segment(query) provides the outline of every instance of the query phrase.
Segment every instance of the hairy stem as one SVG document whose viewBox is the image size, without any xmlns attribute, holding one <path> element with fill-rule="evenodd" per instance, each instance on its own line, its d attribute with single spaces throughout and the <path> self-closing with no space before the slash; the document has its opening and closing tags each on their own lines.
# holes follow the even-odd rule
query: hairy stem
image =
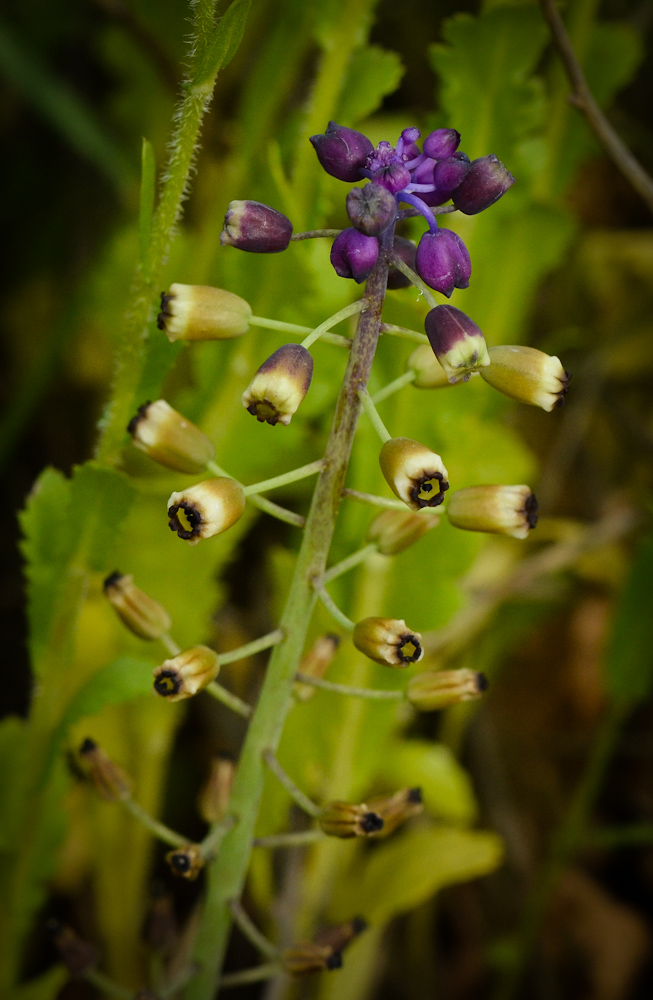
<svg viewBox="0 0 653 1000">
<path fill-rule="evenodd" d="M 361 407 L 357 390 L 367 385 L 378 339 L 387 278 L 387 256 L 394 234 L 391 226 L 384 235 L 379 260 L 366 285 L 367 310 L 360 314 L 324 457 L 324 463 L 316 485 L 286 606 L 280 622 L 286 637 L 273 651 L 257 706 L 250 725 L 235 778 L 230 805 L 239 822 L 226 836 L 217 859 L 208 869 L 207 894 L 193 958 L 200 964 L 200 972 L 187 989 L 187 1000 L 212 1000 L 227 945 L 232 919 L 228 901 L 242 896 L 265 777 L 264 751 L 278 748 L 297 670 L 317 596 L 313 585 L 324 573 L 342 494 L 347 467 Z"/>
</svg>

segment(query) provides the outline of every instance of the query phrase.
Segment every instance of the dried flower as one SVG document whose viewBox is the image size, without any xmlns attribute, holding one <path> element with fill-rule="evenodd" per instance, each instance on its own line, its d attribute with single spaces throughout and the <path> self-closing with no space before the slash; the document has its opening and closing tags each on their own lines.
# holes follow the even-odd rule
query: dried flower
<svg viewBox="0 0 653 1000">
<path fill-rule="evenodd" d="M 372 236 L 367 236 L 353 228 L 346 228 L 336 238 L 333 243 L 330 255 L 331 264 L 338 275 L 344 278 L 352 278 L 359 284 L 366 280 L 376 265 L 379 252 L 378 240 Z"/>
<path fill-rule="evenodd" d="M 182 473 L 195 474 L 201 472 L 214 455 L 214 447 L 209 438 L 198 428 L 175 410 L 165 400 L 161 399 L 154 402 L 149 401 L 142 405 L 130 422 L 127 429 L 131 435 L 134 446 L 145 453 L 153 460 L 166 467 Z"/>
<path fill-rule="evenodd" d="M 181 848 L 175 849 L 166 854 L 166 860 L 174 874 L 193 882 L 198 876 L 204 866 L 205 862 L 200 846 L 195 844 L 188 844 Z"/>
<path fill-rule="evenodd" d="M 275 351 L 260 367 L 242 396 L 243 406 L 261 422 L 266 422 L 271 425 L 281 424 L 288 425 L 304 398 L 310 386 L 313 373 L 313 360 L 308 350 L 298 344 L 287 344 Z"/>
<path fill-rule="evenodd" d="M 212 758 L 209 776 L 200 793 L 198 800 L 198 809 L 201 816 L 207 823 L 214 824 L 220 822 L 227 815 L 234 776 L 234 763 L 230 757 L 220 754 Z"/>
<path fill-rule="evenodd" d="M 317 944 L 330 946 L 336 952 L 341 952 L 356 938 L 367 929 L 367 922 L 361 917 L 357 916 L 345 922 L 335 925 L 327 926 L 320 929 L 314 936 L 313 941 Z"/>
<path fill-rule="evenodd" d="M 123 769 L 113 762 L 100 746 L 90 738 L 86 738 L 83 742 L 78 751 L 84 771 L 90 779 L 101 797 L 108 801 L 120 801 L 130 797 L 132 788 L 132 782 Z"/>
<path fill-rule="evenodd" d="M 105 595 L 126 627 L 137 636 L 146 640 L 156 640 L 168 632 L 171 626 L 171 619 L 166 609 L 134 584 L 132 576 L 115 571 L 105 579 L 103 589 Z"/>
<path fill-rule="evenodd" d="M 374 799 L 370 801 L 369 808 L 382 818 L 384 824 L 382 830 L 376 836 L 385 837 L 392 833 L 409 818 L 420 814 L 423 810 L 421 788 L 406 788 L 398 791 L 392 795 Z"/>
<path fill-rule="evenodd" d="M 441 305 L 430 310 L 425 319 L 425 329 L 434 353 L 448 377 L 450 382 L 467 381 L 472 373 L 490 365 L 490 358 L 484 337 L 480 329 L 464 312 L 448 305 Z"/>
<path fill-rule="evenodd" d="M 300 976 L 322 971 L 329 971 L 342 967 L 342 956 L 330 946 L 317 944 L 313 942 L 305 942 L 283 950 L 281 957 L 281 963 L 286 972 L 295 976 Z"/>
<path fill-rule="evenodd" d="M 280 212 L 264 204 L 254 201 L 231 201 L 225 214 L 224 227 L 220 237 L 221 246 L 232 246 L 245 251 L 259 253 L 274 253 L 283 251 L 288 247 L 292 234 L 292 225 L 289 219 Z"/>
<path fill-rule="evenodd" d="M 462 183 L 453 193 L 453 201 L 456 208 L 468 215 L 475 215 L 491 206 L 515 183 L 515 178 L 493 153 L 473 161 Z"/>
<path fill-rule="evenodd" d="M 300 663 L 298 672 L 303 675 L 322 679 L 340 647 L 340 639 L 337 635 L 330 633 L 319 637 L 309 651 L 305 654 Z M 315 686 L 297 681 L 294 686 L 295 696 L 301 701 L 309 701 L 314 695 L 316 691 Z"/>
<path fill-rule="evenodd" d="M 173 283 L 168 292 L 161 292 L 161 310 L 157 318 L 157 327 L 164 331 L 171 342 L 178 340 L 199 341 L 232 339 L 248 333 L 252 310 L 247 302 L 232 292 L 209 286 Z"/>
<path fill-rule="evenodd" d="M 211 537 L 226 530 L 239 520 L 245 509 L 245 496 L 242 486 L 234 480 L 227 477 L 218 477 L 201 482 L 180 492 L 173 492 L 168 501 L 169 527 L 190 544 L 195 544 L 201 539 Z"/>
<path fill-rule="evenodd" d="M 405 621 L 378 617 L 368 617 L 358 622 L 355 626 L 352 638 L 355 647 L 371 659 L 378 663 L 395 667 L 406 667 L 411 663 L 419 661 L 422 657 L 421 635 L 408 629 Z"/>
<path fill-rule="evenodd" d="M 54 918 L 47 920 L 47 929 L 51 935 L 54 944 L 64 965 L 73 978 L 80 978 L 97 964 L 98 958 L 97 949 L 90 943 L 79 937 L 71 927 L 63 924 Z"/>
<path fill-rule="evenodd" d="M 447 509 L 447 513 L 452 524 L 456 527 L 468 530 L 502 534 L 521 539 L 526 538 L 530 530 L 536 526 L 538 506 L 537 499 L 528 486 L 479 485 L 452 492 Z"/>
<path fill-rule="evenodd" d="M 489 349 L 490 366 L 481 372 L 485 381 L 506 395 L 523 403 L 538 406 L 548 412 L 562 405 L 567 392 L 571 375 L 565 370 L 557 357 L 548 355 L 532 347 L 500 345 Z"/>
<path fill-rule="evenodd" d="M 152 889 L 150 903 L 144 922 L 142 936 L 149 948 L 165 957 L 169 956 L 174 950 L 178 941 L 178 926 L 175 914 L 174 903 L 172 895 L 166 891 L 162 882 L 156 882 Z"/>
<path fill-rule="evenodd" d="M 431 711 L 447 708 L 460 702 L 479 699 L 489 686 L 484 674 L 466 668 L 447 671 L 427 671 L 416 675 L 409 680 L 407 691 L 407 696 L 412 705 L 420 711 Z"/>
<path fill-rule="evenodd" d="M 374 148 L 370 140 L 361 133 L 330 121 L 325 134 L 310 136 L 310 141 L 314 147 L 320 164 L 327 173 L 343 181 L 354 182 L 358 181 L 370 155 Z"/>
<path fill-rule="evenodd" d="M 355 804 L 339 801 L 335 801 L 328 804 L 318 818 L 318 824 L 325 834 L 343 839 L 350 839 L 354 837 L 360 837 L 369 838 L 380 832 L 383 827 L 383 820 L 365 804 Z"/>
<path fill-rule="evenodd" d="M 427 532 L 439 524 L 439 517 L 435 514 L 425 512 L 415 513 L 411 511 L 389 510 L 383 511 L 375 517 L 368 530 L 367 537 L 370 542 L 375 542 L 380 553 L 387 556 L 398 554 L 413 545 Z"/>
<path fill-rule="evenodd" d="M 412 385 L 418 388 L 433 389 L 445 388 L 457 383 L 450 382 L 449 377 L 435 355 L 430 345 L 421 343 L 410 355 L 406 364 L 406 370 L 415 370 L 416 376 Z"/>
<path fill-rule="evenodd" d="M 454 288 L 468 288 L 471 274 L 471 262 L 466 246 L 457 234 L 451 230 L 442 228 L 422 234 L 416 253 L 416 271 L 425 283 L 430 287 L 450 298 Z"/>
<path fill-rule="evenodd" d="M 203 645 L 196 645 L 165 661 L 154 669 L 154 690 L 161 696 L 173 702 L 191 697 L 217 678 L 219 670 L 219 658 L 215 651 Z"/>
<path fill-rule="evenodd" d="M 440 456 L 418 442 L 408 438 L 401 437 L 390 439 L 382 447 L 379 459 L 382 473 L 393 492 L 413 510 L 419 510 L 425 507 L 435 507 L 442 503 L 446 491 L 449 487 L 447 471 Z"/>
</svg>

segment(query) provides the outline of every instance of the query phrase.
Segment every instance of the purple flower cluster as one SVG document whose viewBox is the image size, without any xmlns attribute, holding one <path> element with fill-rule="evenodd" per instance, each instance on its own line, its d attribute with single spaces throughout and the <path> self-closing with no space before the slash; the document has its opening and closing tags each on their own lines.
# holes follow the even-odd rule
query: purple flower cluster
<svg viewBox="0 0 653 1000">
<path fill-rule="evenodd" d="M 458 150 L 461 135 L 454 129 L 437 129 L 425 137 L 421 151 L 417 143 L 422 133 L 416 128 L 404 128 L 395 147 L 382 140 L 375 149 L 367 136 L 331 121 L 326 132 L 310 138 L 321 164 L 329 175 L 350 183 L 367 177 L 368 184 L 351 190 L 347 198 L 347 210 L 352 226 L 344 230 L 334 242 L 330 259 L 338 275 L 363 282 L 373 270 L 378 257 L 378 237 L 396 220 L 400 202 L 410 206 L 424 216 L 430 227 L 419 242 L 414 260 L 414 268 L 425 283 L 449 297 L 454 288 L 468 287 L 472 263 L 465 245 L 453 231 L 439 227 L 432 209 L 451 200 L 456 208 L 468 215 L 477 214 L 496 202 L 514 182 L 514 178 L 493 154 L 470 162 L 466 154 Z"/>
</svg>

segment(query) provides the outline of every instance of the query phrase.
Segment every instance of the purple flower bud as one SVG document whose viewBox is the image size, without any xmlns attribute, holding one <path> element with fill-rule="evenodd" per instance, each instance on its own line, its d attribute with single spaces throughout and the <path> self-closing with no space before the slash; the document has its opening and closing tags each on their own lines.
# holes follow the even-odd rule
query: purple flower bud
<svg viewBox="0 0 653 1000">
<path fill-rule="evenodd" d="M 347 182 L 357 182 L 361 176 L 360 172 L 366 165 L 367 160 L 374 148 L 370 140 L 361 133 L 331 121 L 325 133 L 310 138 L 322 167 L 330 175 Z"/>
<path fill-rule="evenodd" d="M 436 159 L 441 159 L 451 157 L 457 149 L 461 138 L 460 133 L 453 129 L 441 128 L 430 133 L 425 139 L 423 145 L 423 152 L 429 157 Z"/>
<path fill-rule="evenodd" d="M 471 271 L 471 263 L 468 251 L 463 242 L 451 229 L 439 228 L 433 232 L 428 232 L 423 235 L 418 246 L 416 256 L 416 271 L 425 283 L 449 298 L 454 288 L 468 288 Z"/>
<path fill-rule="evenodd" d="M 486 209 L 496 202 L 515 182 L 515 178 L 494 154 L 491 154 L 473 161 L 463 181 L 453 194 L 453 201 L 456 207 L 465 214 L 474 215 Z"/>
<path fill-rule="evenodd" d="M 402 131 L 398 145 L 398 151 L 400 151 L 401 157 L 404 161 L 409 161 L 420 155 L 420 150 L 416 143 L 421 135 L 420 130 L 414 127 L 409 127 Z"/>
<path fill-rule="evenodd" d="M 450 157 L 445 159 L 438 161 L 434 169 L 433 180 L 438 190 L 443 192 L 446 191 L 452 192 L 458 188 L 464 179 L 470 168 L 469 162 L 456 157 Z"/>
<path fill-rule="evenodd" d="M 416 244 L 412 241 L 395 235 L 393 243 L 393 253 L 400 257 L 411 269 L 415 270 L 415 258 L 417 249 Z M 413 283 L 396 267 L 390 262 L 388 276 L 387 289 L 397 289 L 407 287 Z"/>
<path fill-rule="evenodd" d="M 367 236 L 352 228 L 347 228 L 338 235 L 333 243 L 330 258 L 332 264 L 339 277 L 352 278 L 359 284 L 365 280 L 374 268 L 378 259 L 379 247 L 377 238 Z"/>
<path fill-rule="evenodd" d="M 393 194 L 403 189 L 412 180 L 409 170 L 405 167 L 399 154 L 387 141 L 381 141 L 368 160 L 368 168 L 372 173 L 372 180 L 385 187 Z"/>
<path fill-rule="evenodd" d="M 466 314 L 450 305 L 441 305 L 432 309 L 425 318 L 425 329 L 434 353 L 445 371 L 450 383 L 469 380 L 471 374 L 479 369 L 490 365 L 490 358 L 482 331 Z"/>
<path fill-rule="evenodd" d="M 288 247 L 292 233 L 292 225 L 289 219 L 280 212 L 259 202 L 248 200 L 230 202 L 225 218 L 224 228 L 220 237 L 220 243 L 224 246 L 230 245 L 245 251 L 259 253 L 273 253 L 283 251 Z"/>
<path fill-rule="evenodd" d="M 367 236 L 378 236 L 394 221 L 397 211 L 397 205 L 395 197 L 384 187 L 377 183 L 370 183 L 361 188 L 352 188 L 349 192 L 346 199 L 347 214 L 354 227 L 360 232 Z"/>
<path fill-rule="evenodd" d="M 421 137 L 421 133 L 419 129 L 415 127 L 409 127 L 401 131 L 401 138 L 405 144 L 414 143 Z"/>
<path fill-rule="evenodd" d="M 434 183 L 433 179 L 435 166 L 437 161 L 431 158 L 425 158 L 412 172 L 412 179 L 414 183 L 421 184 L 430 184 Z M 423 197 L 421 193 L 419 197 Z"/>
</svg>

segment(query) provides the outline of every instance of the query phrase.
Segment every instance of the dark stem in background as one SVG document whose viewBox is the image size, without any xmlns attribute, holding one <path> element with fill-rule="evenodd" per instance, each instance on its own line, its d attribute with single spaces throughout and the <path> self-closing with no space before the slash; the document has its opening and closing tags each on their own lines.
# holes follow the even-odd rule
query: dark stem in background
<svg viewBox="0 0 653 1000">
<path fill-rule="evenodd" d="M 568 99 L 570 104 L 582 113 L 598 141 L 623 175 L 640 195 L 653 214 L 653 179 L 644 169 L 615 131 L 593 97 L 554 0 L 540 0 L 541 7 L 550 29 L 553 41 L 562 61 L 573 90 Z"/>
</svg>

